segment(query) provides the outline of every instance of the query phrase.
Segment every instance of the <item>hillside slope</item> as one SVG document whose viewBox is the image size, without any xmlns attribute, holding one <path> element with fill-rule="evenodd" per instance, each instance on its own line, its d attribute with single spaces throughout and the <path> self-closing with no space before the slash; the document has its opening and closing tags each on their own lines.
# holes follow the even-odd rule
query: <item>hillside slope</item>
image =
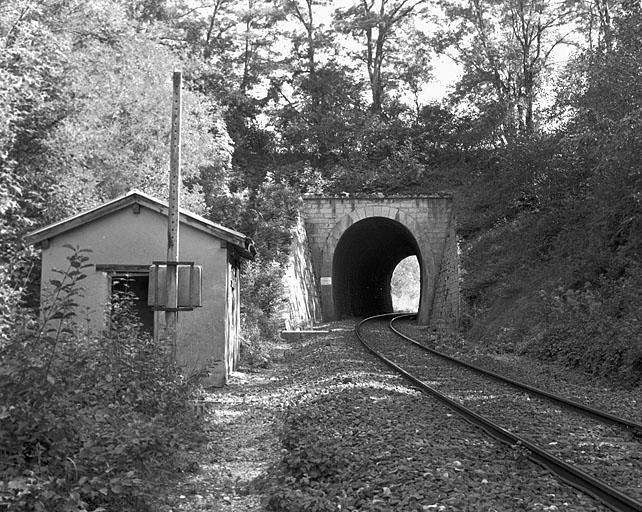
<svg viewBox="0 0 642 512">
<path fill-rule="evenodd" d="M 546 360 L 552 360 L 625 386 L 634 386 L 642 380 L 642 270 L 640 264 L 640 209 L 637 203 L 630 202 L 630 182 L 614 183 L 616 178 L 602 181 L 601 190 L 589 190 L 577 195 L 558 185 L 555 197 L 545 197 L 531 178 L 536 172 L 517 174 L 513 165 L 491 163 L 483 156 L 452 167 L 447 185 L 455 192 L 458 214 L 458 232 L 460 236 L 464 330 L 467 337 L 502 352 L 527 354 Z M 542 160 L 537 167 L 546 169 L 550 162 Z M 525 166 L 523 153 L 516 165 Z"/>
</svg>

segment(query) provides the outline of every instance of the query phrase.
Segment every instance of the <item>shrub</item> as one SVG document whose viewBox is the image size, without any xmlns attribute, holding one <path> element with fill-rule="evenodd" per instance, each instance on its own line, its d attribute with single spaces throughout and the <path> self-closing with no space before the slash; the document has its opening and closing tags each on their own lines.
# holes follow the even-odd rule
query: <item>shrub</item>
<svg viewBox="0 0 642 512">
<path fill-rule="evenodd" d="M 0 501 L 8 510 L 45 511 L 49 512 L 94 510 L 145 511 L 151 486 L 147 477 L 164 463 L 171 462 L 171 456 L 182 443 L 183 432 L 197 430 L 186 403 L 194 386 L 168 360 L 165 344 L 141 335 L 130 309 L 131 298 L 124 297 L 115 301 L 111 313 L 110 331 L 96 337 L 81 332 L 76 299 L 82 292 L 83 269 L 88 259 L 83 250 L 72 248 L 68 268 L 58 272 L 60 277 L 49 282 L 51 289 L 39 315 L 16 306 L 2 318 L 4 337 L 0 358 Z"/>
<path fill-rule="evenodd" d="M 337 441 L 324 419 L 331 418 L 332 414 L 341 409 L 341 404 L 325 396 L 314 401 L 309 407 L 288 409 L 281 436 L 285 453 L 281 463 L 286 475 L 285 479 L 287 486 L 271 491 L 266 510 L 277 512 L 303 511 L 318 512 L 334 512 L 342 509 L 340 504 L 334 503 L 327 492 L 327 483 L 340 481 L 342 475 L 348 474 L 358 458 Z"/>
<path fill-rule="evenodd" d="M 578 368 L 593 376 L 605 377 L 624 386 L 634 386 L 642 381 L 642 313 L 639 308 L 642 297 L 642 267 L 632 264 L 621 279 L 613 280 L 603 277 L 596 287 L 588 284 L 579 289 L 558 288 L 552 292 L 541 292 L 540 297 L 543 322 L 538 327 L 539 335 L 526 345 L 524 351 L 542 358 L 556 360 L 570 367 Z"/>
<path fill-rule="evenodd" d="M 269 364 L 269 356 L 268 343 L 277 339 L 283 326 L 282 309 L 286 303 L 282 281 L 284 270 L 282 265 L 275 261 L 264 260 L 259 257 L 250 265 L 245 268 L 243 275 L 241 319 L 241 362 L 249 366 L 259 366 L 264 367 Z"/>
</svg>

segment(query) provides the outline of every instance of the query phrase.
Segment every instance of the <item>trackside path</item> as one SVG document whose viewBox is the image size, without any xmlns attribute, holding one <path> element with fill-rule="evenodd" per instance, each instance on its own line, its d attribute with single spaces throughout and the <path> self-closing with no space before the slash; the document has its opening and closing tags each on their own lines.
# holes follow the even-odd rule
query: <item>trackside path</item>
<svg viewBox="0 0 642 512">
<path fill-rule="evenodd" d="M 376 511 L 599 511 L 606 510 L 591 499 L 562 484 L 525 458 L 522 449 L 503 447 L 435 401 L 424 396 L 390 373 L 362 348 L 352 332 L 352 323 L 331 326 L 344 329 L 308 341 L 284 344 L 271 367 L 251 373 L 237 372 L 228 387 L 210 392 L 206 398 L 212 403 L 203 416 L 207 431 L 207 441 L 185 455 L 185 464 L 174 480 L 165 483 L 154 510 L 165 511 L 338 511 L 353 510 Z"/>
</svg>

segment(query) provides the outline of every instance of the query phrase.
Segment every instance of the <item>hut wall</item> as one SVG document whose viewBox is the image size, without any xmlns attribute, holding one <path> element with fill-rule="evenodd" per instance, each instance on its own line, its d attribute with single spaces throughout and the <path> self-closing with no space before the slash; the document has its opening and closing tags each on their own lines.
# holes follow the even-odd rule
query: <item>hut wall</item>
<svg viewBox="0 0 642 512">
<path fill-rule="evenodd" d="M 177 357 L 179 365 L 188 373 L 194 370 L 209 369 L 212 375 L 204 382 L 211 385 L 223 385 L 228 371 L 226 361 L 226 331 L 228 268 L 228 250 L 221 240 L 182 223 L 180 229 L 179 247 L 181 261 L 193 261 L 203 267 L 202 307 L 192 311 L 179 313 Z M 150 265 L 153 260 L 166 260 L 166 217 L 155 211 L 141 206 L 137 214 L 132 207 L 117 211 L 50 239 L 48 248 L 42 251 L 42 277 L 43 289 L 57 274 L 52 273 L 52 268 L 67 269 L 67 257 L 71 251 L 63 245 L 67 244 L 93 250 L 89 255 L 93 264 L 136 265 Z M 85 296 L 79 300 L 81 314 L 87 308 L 87 326 L 95 332 L 106 328 L 105 315 L 110 293 L 107 274 L 89 266 L 85 271 L 89 276 L 83 281 Z M 158 311 L 155 315 L 155 328 L 164 328 L 164 313 Z"/>
<path fill-rule="evenodd" d="M 228 256 L 228 264 L 227 269 L 228 275 L 226 291 L 227 304 L 226 327 L 225 339 L 226 337 L 225 353 L 227 376 L 229 376 L 229 372 L 236 368 L 238 364 L 240 352 L 239 336 L 240 326 L 240 261 L 232 252 Z"/>
</svg>

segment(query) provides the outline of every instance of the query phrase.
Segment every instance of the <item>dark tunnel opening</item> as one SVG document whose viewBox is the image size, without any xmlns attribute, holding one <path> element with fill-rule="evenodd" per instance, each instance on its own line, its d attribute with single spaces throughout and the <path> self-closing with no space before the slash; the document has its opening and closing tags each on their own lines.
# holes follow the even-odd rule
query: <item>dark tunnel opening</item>
<svg viewBox="0 0 642 512">
<path fill-rule="evenodd" d="M 371 217 L 360 221 L 349 227 L 340 239 L 334 252 L 332 271 L 333 295 L 336 318 L 359 317 L 392 312 L 391 277 L 398 263 L 409 256 L 415 256 L 421 261 L 417 242 L 409 230 L 400 223 L 385 217 Z"/>
</svg>

